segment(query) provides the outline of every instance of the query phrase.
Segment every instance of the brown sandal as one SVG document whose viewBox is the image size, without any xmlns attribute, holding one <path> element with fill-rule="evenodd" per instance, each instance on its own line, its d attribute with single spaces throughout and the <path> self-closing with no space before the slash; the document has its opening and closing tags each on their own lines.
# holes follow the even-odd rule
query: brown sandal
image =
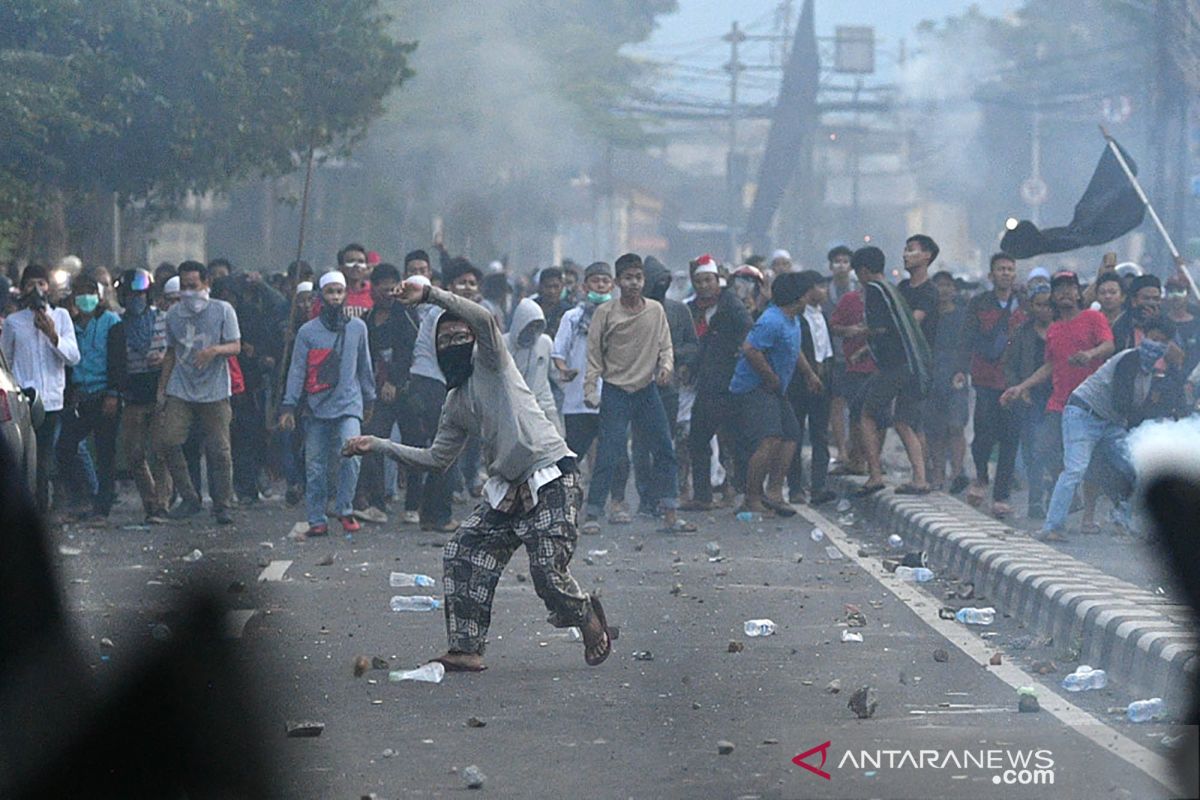
<svg viewBox="0 0 1200 800">
<path fill-rule="evenodd" d="M 619 637 L 619 629 L 615 626 L 609 627 L 599 598 L 593 594 L 589 598 L 591 612 L 599 622 L 604 631 L 605 646 L 598 656 L 588 656 L 589 647 L 585 641 L 585 662 L 590 666 L 596 666 L 602 663 L 611 655 L 613 642 Z"/>
<path fill-rule="evenodd" d="M 477 673 L 489 669 L 485 663 L 477 667 L 468 667 L 456 662 L 446 660 L 444 657 L 438 657 L 430 660 L 428 663 L 432 663 L 436 662 L 442 664 L 446 672 L 460 672 Z"/>
</svg>

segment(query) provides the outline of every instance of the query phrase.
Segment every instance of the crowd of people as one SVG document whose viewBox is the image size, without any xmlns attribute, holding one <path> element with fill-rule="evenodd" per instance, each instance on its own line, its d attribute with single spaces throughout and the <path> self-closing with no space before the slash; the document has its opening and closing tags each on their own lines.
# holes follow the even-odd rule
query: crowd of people
<svg viewBox="0 0 1200 800">
<path fill-rule="evenodd" d="M 915 234 L 900 254 L 906 278 L 893 285 L 883 250 L 833 247 L 825 270 L 799 269 L 785 250 L 732 267 L 705 255 L 690 261 L 683 290 L 660 260 L 630 253 L 582 268 L 570 263 L 521 277 L 497 261 L 482 269 L 437 245 L 437 260 L 415 249 L 396 267 L 358 243 L 341 248 L 334 267 L 318 273 L 299 260 L 278 276 L 239 271 L 226 259 L 121 271 L 81 267 L 64 287 L 44 265 L 25 266 L 16 287 L 0 286 L 0 350 L 21 386 L 35 390 L 46 412 L 38 432 L 37 502 L 44 515 L 102 523 L 114 507 L 118 475 L 133 479 L 148 525 L 202 514 L 206 489 L 215 523 L 231 524 L 236 506 L 256 504 L 282 483 L 287 506 L 306 505 L 306 537 L 326 535 L 332 518 L 347 532 L 392 521 L 456 535 L 446 550 L 448 668 L 479 669 L 496 577 L 517 546 L 529 548 L 533 579 L 556 624 L 583 626 L 589 664 L 604 660 L 612 640 L 597 600 L 583 594 L 566 569 L 576 537 L 646 516 L 666 532 L 696 530 L 680 513 L 728 507 L 739 514 L 790 517 L 801 503 L 830 503 L 829 474 L 865 475 L 858 497 L 883 490 L 885 433 L 894 428 L 910 463 L 897 494 L 957 493 L 999 518 L 1013 516 L 1012 493 L 1023 481 L 1039 538 L 1064 539 L 1069 511 L 1082 507 L 1081 533 L 1096 533 L 1099 498 L 1111 498 L 1113 525 L 1126 530 L 1136 478 L 1125 441 L 1130 430 L 1148 420 L 1191 414 L 1200 361 L 1200 325 L 1183 271 L 1164 282 L 1107 256 L 1088 286 L 1074 271 L 1021 270 L 1005 252 L 992 255 L 983 291 L 948 271 L 934 271 L 940 248 L 929 235 Z M 480 501 L 463 522 L 453 520 L 454 499 Z M 632 475 L 638 500 L 636 512 L 625 502 Z"/>
</svg>

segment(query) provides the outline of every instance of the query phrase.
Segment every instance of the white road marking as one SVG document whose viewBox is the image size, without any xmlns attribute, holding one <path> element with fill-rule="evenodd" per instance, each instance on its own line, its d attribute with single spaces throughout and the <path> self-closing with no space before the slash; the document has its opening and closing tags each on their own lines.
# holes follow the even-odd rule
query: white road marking
<svg viewBox="0 0 1200 800">
<path fill-rule="evenodd" d="M 258 582 L 277 582 L 283 580 L 284 575 L 293 562 L 290 560 L 273 560 L 265 567 L 257 578 Z"/>
<path fill-rule="evenodd" d="M 1039 706 L 1070 728 L 1103 749 L 1127 762 L 1167 788 L 1173 796 L 1184 796 L 1187 792 L 1177 780 L 1171 761 L 1138 744 L 1098 718 L 1071 703 L 1061 695 L 1038 682 L 1033 676 L 1011 663 L 994 666 L 987 665 L 995 649 L 955 620 L 941 620 L 937 614 L 939 606 L 936 600 L 922 590 L 886 571 L 881 573 L 880 563 L 873 557 L 858 556 L 858 545 L 850 541 L 845 532 L 832 521 L 808 507 L 797 507 L 799 514 L 824 532 L 825 537 L 841 549 L 845 557 L 857 565 L 910 608 L 928 626 L 968 656 L 1015 690 L 1022 686 L 1037 686 Z"/>
</svg>

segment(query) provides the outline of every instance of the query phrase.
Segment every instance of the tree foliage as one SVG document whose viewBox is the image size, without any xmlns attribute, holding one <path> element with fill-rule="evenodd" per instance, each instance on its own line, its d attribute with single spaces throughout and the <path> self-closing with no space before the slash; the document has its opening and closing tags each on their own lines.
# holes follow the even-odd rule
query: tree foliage
<svg viewBox="0 0 1200 800">
<path fill-rule="evenodd" d="M 117 192 L 124 200 L 168 207 L 190 192 L 217 191 L 254 175 L 277 175 L 291 171 L 310 148 L 346 147 L 364 134 L 369 121 L 382 111 L 385 96 L 411 74 L 406 61 L 414 46 L 394 41 L 376 0 L 8 0 L 0 6 L 0 209 L 6 215 L 30 214 L 49 192 Z"/>
</svg>

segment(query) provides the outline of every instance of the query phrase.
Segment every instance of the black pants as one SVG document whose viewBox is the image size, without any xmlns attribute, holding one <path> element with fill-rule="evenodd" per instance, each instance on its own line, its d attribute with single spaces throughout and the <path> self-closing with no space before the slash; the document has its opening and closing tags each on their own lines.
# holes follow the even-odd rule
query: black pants
<svg viewBox="0 0 1200 800">
<path fill-rule="evenodd" d="M 248 392 L 231 397 L 231 455 L 233 463 L 233 483 L 235 491 L 242 500 L 257 499 L 259 487 L 259 476 L 267 449 L 265 413 L 261 404 L 261 394 Z"/>
<path fill-rule="evenodd" d="M 357 488 L 355 508 L 373 507 L 381 510 L 386 509 L 385 465 L 383 454 L 372 453 L 363 457 Z M 405 405 L 399 397 L 391 403 L 376 402 L 371 420 L 363 426 L 363 434 L 389 439 L 394 425 L 401 423 L 402 437 L 404 428 L 402 410 Z"/>
<path fill-rule="evenodd" d="M 598 436 L 600 428 L 600 414 L 564 414 L 565 440 L 568 447 L 581 462 Z M 625 489 L 627 484 L 630 464 L 626 457 L 621 459 L 615 468 L 610 489 L 610 498 L 616 502 L 624 502 Z"/>
<path fill-rule="evenodd" d="M 639 511 L 657 515 L 660 499 L 657 495 L 656 485 L 653 479 L 654 472 L 652 453 L 647 437 L 634 436 L 632 440 L 633 465 L 635 484 L 639 497 Z M 673 443 L 679 404 L 679 393 L 677 388 L 670 387 L 659 390 L 662 403 Z M 614 477 L 614 485 L 619 484 L 623 487 L 626 481 L 620 481 L 620 472 L 615 472 Z"/>
<path fill-rule="evenodd" d="M 38 513 L 44 518 L 49 511 L 50 503 L 50 478 L 54 468 L 56 447 L 59 436 L 62 411 L 46 411 L 42 425 L 36 429 L 37 444 L 36 501 Z"/>
<path fill-rule="evenodd" d="M 993 501 L 1004 502 L 1009 499 L 1020 435 L 1020 425 L 1017 417 L 1013 411 L 1002 407 L 999 402 L 1002 390 L 976 387 L 975 412 L 971 450 L 976 470 L 977 479 L 982 482 L 988 482 L 989 462 L 993 449 L 999 444 L 999 457 L 993 490 Z"/>
<path fill-rule="evenodd" d="M 801 445 L 806 431 L 810 442 L 811 460 L 810 493 L 815 494 L 825 491 L 830 458 L 829 449 L 829 427 L 832 397 L 830 382 L 832 378 L 832 361 L 828 360 L 819 365 L 817 372 L 823 383 L 823 391 L 819 394 L 811 394 L 803 377 L 798 372 L 793 378 L 788 389 L 788 398 L 795 412 L 801 433 L 795 455 L 789 469 L 788 479 L 789 491 L 798 491 L 803 486 Z"/>
<path fill-rule="evenodd" d="M 65 408 L 62 417 L 62 428 L 57 447 L 58 470 L 64 489 L 63 496 L 73 498 L 77 504 L 85 497 L 90 498 L 93 509 L 98 515 L 107 516 L 115 500 L 115 457 L 119 415 L 109 418 L 102 414 L 104 398 L 101 394 L 81 399 L 73 408 Z M 97 477 L 99 482 L 98 493 L 93 497 L 80 461 L 79 444 L 94 434 Z"/>
<path fill-rule="evenodd" d="M 408 396 L 416 423 L 411 439 L 404 443 L 427 448 L 434 439 L 446 395 L 446 387 L 435 379 L 414 375 L 409 381 Z M 419 494 L 413 498 L 413 484 L 411 476 L 407 488 L 406 509 L 415 510 L 409 505 L 416 500 L 422 523 L 444 526 L 451 518 L 452 477 L 449 470 L 417 473 L 419 481 Z M 407 433 L 402 427 L 402 435 Z"/>
<path fill-rule="evenodd" d="M 728 391 L 712 392 L 698 392 L 692 410 L 688 444 L 691 463 L 692 497 L 696 502 L 711 503 L 713 497 L 711 481 L 712 437 L 725 427 L 733 415 L 732 395 Z M 731 483 L 736 486 L 741 482 L 731 477 Z M 724 454 L 727 461 L 730 454 Z"/>
</svg>

